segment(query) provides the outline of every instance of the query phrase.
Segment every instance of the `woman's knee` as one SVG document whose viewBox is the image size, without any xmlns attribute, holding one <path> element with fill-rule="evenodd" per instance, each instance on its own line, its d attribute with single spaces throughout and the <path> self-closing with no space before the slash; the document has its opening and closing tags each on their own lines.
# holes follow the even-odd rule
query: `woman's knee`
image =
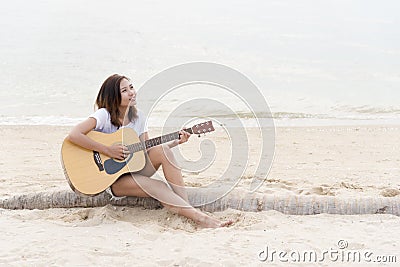
<svg viewBox="0 0 400 267">
<path fill-rule="evenodd" d="M 162 146 L 157 146 L 153 148 L 149 151 L 149 155 L 151 159 L 156 160 L 156 159 L 162 163 L 164 163 L 167 161 L 171 163 L 175 163 L 175 159 L 174 154 L 170 147 L 167 145 L 160 145 Z"/>
<path fill-rule="evenodd" d="M 176 163 L 175 157 L 173 152 L 171 148 L 167 145 L 163 145 L 162 148 L 163 146 L 163 154 L 166 160 L 167 160 L 171 163 L 175 165 Z"/>
</svg>

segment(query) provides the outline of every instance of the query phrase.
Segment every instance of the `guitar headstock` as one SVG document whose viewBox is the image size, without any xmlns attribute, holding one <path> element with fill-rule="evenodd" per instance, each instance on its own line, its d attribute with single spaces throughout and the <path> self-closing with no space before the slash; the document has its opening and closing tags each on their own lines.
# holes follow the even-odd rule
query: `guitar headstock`
<svg viewBox="0 0 400 267">
<path fill-rule="evenodd" d="M 208 121 L 201 123 L 197 124 L 186 130 L 187 131 L 190 133 L 194 134 L 198 134 L 200 137 L 200 134 L 203 134 L 214 131 L 215 130 L 213 126 L 212 121 Z"/>
</svg>

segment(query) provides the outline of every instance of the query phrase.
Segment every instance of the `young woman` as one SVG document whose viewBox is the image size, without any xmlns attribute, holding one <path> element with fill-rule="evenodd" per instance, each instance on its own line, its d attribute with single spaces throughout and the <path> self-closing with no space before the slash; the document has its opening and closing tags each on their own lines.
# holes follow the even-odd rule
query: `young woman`
<svg viewBox="0 0 400 267">
<path fill-rule="evenodd" d="M 209 216 L 191 206 L 184 188 L 184 183 L 180 169 L 176 167 L 176 162 L 171 148 L 179 144 L 187 142 L 190 134 L 184 131 L 180 131 L 181 138 L 170 143 L 153 147 L 147 150 L 146 157 L 146 165 L 141 171 L 123 175 L 117 179 L 108 191 L 114 197 L 132 196 L 143 197 L 153 197 L 159 200 L 167 208 L 194 221 L 202 227 L 221 227 L 231 225 L 232 221 L 223 222 Z M 122 160 L 129 155 L 128 149 L 122 145 L 117 145 L 107 146 L 90 139 L 86 134 L 93 130 L 108 133 L 116 132 L 120 127 L 130 127 L 134 129 L 142 141 L 149 139 L 145 123 L 146 119 L 143 113 L 136 109 L 136 93 L 130 81 L 127 77 L 115 74 L 106 79 L 101 87 L 96 100 L 98 110 L 92 114 L 89 118 L 75 126 L 68 135 L 68 140 L 86 149 L 97 151 L 115 159 Z M 148 178 L 153 175 L 161 165 L 164 175 L 170 186 L 162 181 Z"/>
</svg>

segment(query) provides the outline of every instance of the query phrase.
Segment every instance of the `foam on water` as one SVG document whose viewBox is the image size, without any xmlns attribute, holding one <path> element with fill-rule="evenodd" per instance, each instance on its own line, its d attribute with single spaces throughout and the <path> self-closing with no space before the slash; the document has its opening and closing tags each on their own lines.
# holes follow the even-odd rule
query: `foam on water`
<svg viewBox="0 0 400 267">
<path fill-rule="evenodd" d="M 86 118 L 78 118 L 58 117 L 55 116 L 41 117 L 38 116 L 34 117 L 23 116 L 19 117 L 8 117 L 0 116 L 0 125 L 41 125 L 64 126 L 72 126 L 84 120 Z"/>
<path fill-rule="evenodd" d="M 302 114 L 292 114 L 289 116 L 279 116 L 272 118 L 258 118 L 256 119 L 252 116 L 245 116 L 239 117 L 233 116 L 225 117 L 225 126 L 234 127 L 260 127 L 260 125 L 266 125 L 271 126 L 271 120 L 276 127 L 326 126 L 340 126 L 363 125 L 400 125 L 400 117 L 374 118 L 366 119 L 365 117 L 331 118 L 327 118 Z M 8 117 L 0 116 L 0 125 L 38 125 L 61 126 L 73 126 L 87 118 L 74 118 L 50 116 L 46 117 Z M 148 122 L 150 127 L 163 127 L 165 124 L 165 119 L 158 117 L 151 117 Z M 220 116 L 212 116 L 206 119 L 212 119 L 216 121 L 220 120 Z M 262 124 L 264 119 L 267 123 Z M 190 121 L 191 117 L 186 119 Z"/>
</svg>

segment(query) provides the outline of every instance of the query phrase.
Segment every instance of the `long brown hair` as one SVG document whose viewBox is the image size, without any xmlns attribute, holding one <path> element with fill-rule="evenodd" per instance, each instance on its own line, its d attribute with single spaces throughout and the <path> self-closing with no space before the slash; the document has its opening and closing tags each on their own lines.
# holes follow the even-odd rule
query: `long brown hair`
<svg viewBox="0 0 400 267">
<path fill-rule="evenodd" d="M 100 89 L 96 99 L 96 105 L 99 109 L 105 107 L 110 114 L 111 119 L 111 123 L 117 127 L 121 127 L 122 125 L 119 119 L 120 114 L 119 107 L 121 103 L 121 99 L 120 84 L 123 79 L 126 79 L 130 81 L 130 79 L 122 75 L 114 74 L 107 78 L 103 83 Z M 137 110 L 135 106 L 130 106 L 128 111 L 128 115 L 129 121 L 133 121 L 137 116 Z"/>
</svg>

